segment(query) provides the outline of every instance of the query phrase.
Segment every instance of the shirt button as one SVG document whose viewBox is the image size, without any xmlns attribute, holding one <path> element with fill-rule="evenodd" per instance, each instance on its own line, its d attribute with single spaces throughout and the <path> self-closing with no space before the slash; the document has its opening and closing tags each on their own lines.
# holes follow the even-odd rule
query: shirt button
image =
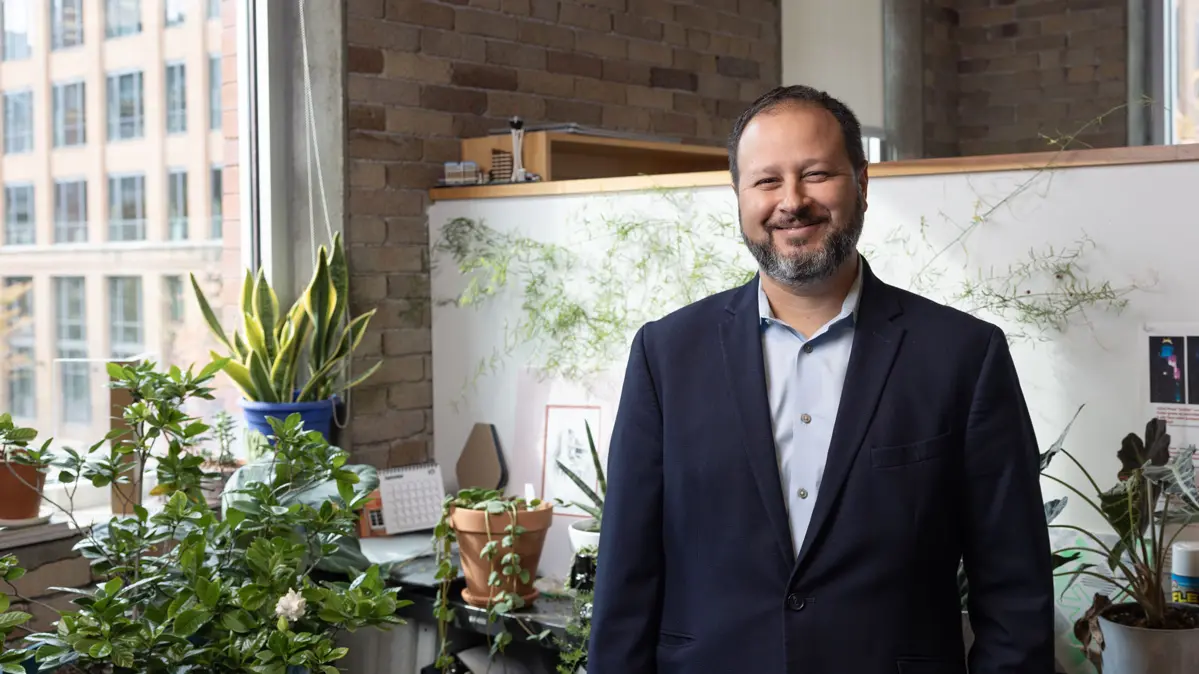
<svg viewBox="0 0 1199 674">
<path fill-rule="evenodd" d="M 786 601 L 787 606 L 790 610 L 797 611 L 801 611 L 805 606 L 805 601 L 799 595 L 792 593 L 787 596 Z"/>
<path fill-rule="evenodd" d="M 800 416 L 801 421 L 805 424 L 809 424 L 811 422 L 812 418 L 809 414 L 805 413 Z"/>
<path fill-rule="evenodd" d="M 802 499 L 806 499 L 808 496 L 808 491 L 804 488 L 800 488 L 798 491 L 798 496 Z"/>
<path fill-rule="evenodd" d="M 806 353 L 811 353 L 813 350 L 812 344 L 808 343 L 803 345 L 803 351 Z"/>
</svg>

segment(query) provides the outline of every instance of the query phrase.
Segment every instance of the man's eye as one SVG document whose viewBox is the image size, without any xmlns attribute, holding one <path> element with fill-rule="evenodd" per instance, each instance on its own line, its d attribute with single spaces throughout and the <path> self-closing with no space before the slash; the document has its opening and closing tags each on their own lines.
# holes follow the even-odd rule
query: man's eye
<svg viewBox="0 0 1199 674">
<path fill-rule="evenodd" d="M 775 182 L 778 180 L 772 177 L 770 178 L 762 178 L 755 182 L 755 185 L 760 185 Z"/>
<path fill-rule="evenodd" d="M 817 178 L 822 179 L 826 178 L 830 175 L 826 172 L 816 171 L 818 172 L 812 172 L 805 174 L 805 179 L 810 178 Z"/>
</svg>

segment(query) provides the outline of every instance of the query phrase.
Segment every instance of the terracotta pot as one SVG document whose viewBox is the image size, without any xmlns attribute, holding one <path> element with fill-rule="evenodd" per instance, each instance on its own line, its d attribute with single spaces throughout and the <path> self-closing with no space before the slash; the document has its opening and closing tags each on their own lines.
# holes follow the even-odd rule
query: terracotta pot
<svg viewBox="0 0 1199 674">
<path fill-rule="evenodd" d="M 9 520 L 24 520 L 38 517 L 41 504 L 41 496 L 45 480 L 45 474 L 33 467 L 0 460 L 0 519 Z M 29 485 L 37 488 L 32 489 Z"/>
<path fill-rule="evenodd" d="M 450 514 L 450 523 L 457 536 L 461 562 L 467 585 L 462 594 L 464 600 L 472 606 L 486 607 L 492 594 L 502 590 L 518 594 L 528 605 L 540 595 L 531 583 L 535 578 L 547 531 L 552 523 L 553 505 L 544 501 L 535 510 L 517 512 L 516 523 L 526 530 L 516 540 L 515 552 L 520 556 L 521 567 L 529 572 L 529 583 L 524 583 L 514 576 L 502 576 L 505 584 L 495 589 L 488 587 L 488 580 L 492 571 L 500 572 L 502 568 L 501 560 L 512 548 L 500 547 L 490 562 L 481 558 L 481 552 L 489 541 L 502 539 L 512 518 L 510 513 L 488 515 L 481 511 L 453 507 Z"/>
</svg>

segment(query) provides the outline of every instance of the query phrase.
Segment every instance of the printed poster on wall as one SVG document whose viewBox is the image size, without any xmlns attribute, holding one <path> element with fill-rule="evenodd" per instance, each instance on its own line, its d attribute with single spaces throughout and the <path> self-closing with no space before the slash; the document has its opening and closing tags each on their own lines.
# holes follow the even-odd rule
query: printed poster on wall
<svg viewBox="0 0 1199 674">
<path fill-rule="evenodd" d="M 1199 446 L 1199 323 L 1151 323 L 1144 326 L 1141 342 L 1143 370 L 1141 390 L 1146 419 L 1156 417 L 1165 421 L 1171 438 L 1171 450 L 1192 445 Z"/>
</svg>

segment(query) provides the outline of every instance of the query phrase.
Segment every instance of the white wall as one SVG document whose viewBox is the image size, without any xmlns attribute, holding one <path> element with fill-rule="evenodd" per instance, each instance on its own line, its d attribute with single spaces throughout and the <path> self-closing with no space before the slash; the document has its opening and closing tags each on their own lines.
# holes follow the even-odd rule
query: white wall
<svg viewBox="0 0 1199 674">
<path fill-rule="evenodd" d="M 1198 250 L 1199 163 L 1164 164 L 958 175 L 875 178 L 870 185 L 866 230 L 861 247 L 882 279 L 902 287 L 925 287 L 912 281 L 920 268 L 943 274 L 925 293 L 941 300 L 961 287 L 962 279 L 999 272 L 1028 259 L 1029 250 L 1064 249 L 1088 236 L 1096 245 L 1079 259 L 1084 280 L 1121 287 L 1137 286 L 1122 313 L 1093 309 L 1062 333 L 1051 331 L 1040 340 L 1015 340 L 1013 351 L 1042 447 L 1051 443 L 1080 404 L 1087 404 L 1067 442 L 1103 487 L 1114 483 L 1120 438 L 1130 431 L 1143 433 L 1147 415 L 1141 381 L 1146 369 L 1144 322 L 1199 321 L 1199 277 L 1194 256 Z M 463 398 L 463 382 L 497 342 L 503 320 L 518 316 L 517 296 L 510 295 L 489 306 L 467 311 L 439 305 L 433 312 L 434 437 L 436 458 L 452 468 L 471 425 L 478 420 L 495 424 L 512 468 L 512 486 L 519 492 L 524 481 L 540 484 L 541 435 L 546 402 L 603 406 L 601 445 L 605 447 L 624 363 L 622 353 L 600 391 L 588 393 L 561 382 L 536 383 L 512 360 Z M 614 196 L 572 195 L 436 202 L 430 213 L 431 236 L 435 242 L 444 223 L 454 217 L 482 218 L 491 227 L 570 245 L 581 250 L 602 251 L 578 218 L 612 212 L 646 214 L 663 207 L 662 197 L 652 193 L 627 193 Z M 566 538 L 567 518 L 559 518 L 551 533 L 544 566 L 546 573 L 562 574 L 569 559 Z M 454 295 L 463 285 L 451 262 L 440 258 L 431 283 L 435 300 Z M 692 189 L 698 208 L 731 213 L 736 205 L 728 187 Z M 1001 202 L 1001 208 L 957 245 L 951 245 L 977 212 L 976 204 Z M 1093 527 L 1100 521 L 1075 499 L 1059 521 Z M 1050 472 L 1077 485 L 1084 484 L 1080 473 L 1066 461 L 1057 461 Z M 731 231 L 727 250 L 732 259 L 749 260 Z M 1065 494 L 1065 489 L 1047 480 L 1042 483 L 1047 498 Z M 987 314 L 1011 333 L 1021 332 L 1021 325 Z M 946 252 L 929 265 L 933 250 Z"/>
<path fill-rule="evenodd" d="M 782 0 L 781 11 L 782 85 L 804 84 L 821 89 L 842 100 L 855 112 L 863 126 L 884 129 L 884 102 L 883 13 L 881 0 Z"/>
</svg>

